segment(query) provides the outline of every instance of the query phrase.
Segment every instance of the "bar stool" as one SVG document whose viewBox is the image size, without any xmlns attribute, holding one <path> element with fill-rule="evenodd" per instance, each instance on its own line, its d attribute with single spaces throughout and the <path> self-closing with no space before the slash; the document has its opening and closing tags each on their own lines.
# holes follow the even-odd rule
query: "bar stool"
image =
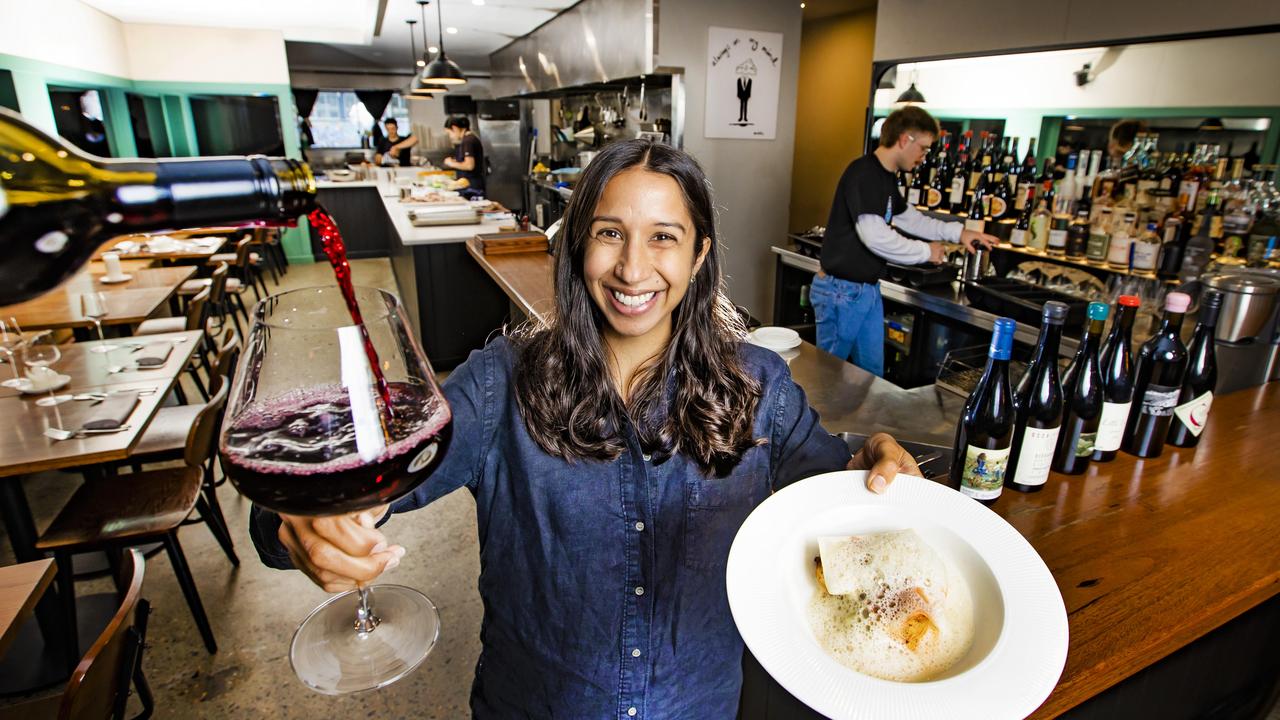
<svg viewBox="0 0 1280 720">
<path fill-rule="evenodd" d="M 178 539 L 178 530 L 194 509 L 199 509 L 202 517 L 211 518 L 212 512 L 203 493 L 204 479 L 203 464 L 212 454 L 218 426 L 218 417 L 226 401 L 229 383 L 223 382 L 202 410 L 185 439 L 184 466 L 127 474 L 82 484 L 59 512 L 36 544 L 37 549 L 53 553 L 58 566 L 59 594 L 62 598 L 70 642 L 75 643 L 76 614 L 71 556 L 97 550 L 109 551 L 156 542 L 163 543 L 204 644 L 210 654 L 217 653 L 217 645 L 195 583 Z M 219 535 L 210 520 L 210 530 Z"/>
</svg>

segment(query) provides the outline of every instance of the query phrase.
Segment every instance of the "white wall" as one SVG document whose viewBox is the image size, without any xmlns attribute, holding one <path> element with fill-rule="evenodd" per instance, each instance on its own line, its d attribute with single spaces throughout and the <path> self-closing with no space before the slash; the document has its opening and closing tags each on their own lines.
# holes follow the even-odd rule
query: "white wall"
<svg viewBox="0 0 1280 720">
<path fill-rule="evenodd" d="M 799 3 L 774 0 L 663 0 L 659 15 L 658 66 L 685 68 L 684 148 L 697 158 L 710 178 L 718 211 L 718 232 L 726 250 L 724 267 L 729 277 L 730 297 L 760 319 L 768 320 L 772 314 L 774 258 L 768 247 L 785 243 L 789 213 L 790 183 L 794 144 L 797 83 L 802 19 Z M 711 25 L 783 33 L 782 75 L 775 140 L 708 139 L 704 135 L 705 94 L 708 30 Z"/>
<path fill-rule="evenodd" d="M 124 48 L 124 25 L 112 17 L 75 0 L 0 0 L 0 54 L 8 54 L 119 77 L 129 77 L 129 60 Z"/>
<path fill-rule="evenodd" d="M 211 83 L 235 83 L 288 85 L 290 81 L 283 36 L 280 31 L 141 24 L 123 24 L 123 41 L 129 64 L 129 77 L 135 80 L 152 81 L 189 81 Z"/>
<path fill-rule="evenodd" d="M 947 109 L 1038 108 L 1182 107 L 1219 107 L 1280 105 L 1280 50 L 1280 33 L 1237 37 L 1132 45 L 1112 49 L 1096 48 L 903 64 L 898 67 L 898 88 L 877 90 L 875 102 L 877 108 L 889 108 L 903 88 L 914 79 L 929 105 Z M 1094 79 L 1083 87 L 1077 86 L 1074 75 L 1085 63 L 1092 63 Z"/>
<path fill-rule="evenodd" d="M 876 61 L 969 54 L 1000 50 L 1058 45 L 1109 44 L 1114 40 L 1280 24 L 1280 2 L 1270 0 L 1064 0 L 878 0 L 875 57 Z"/>
</svg>

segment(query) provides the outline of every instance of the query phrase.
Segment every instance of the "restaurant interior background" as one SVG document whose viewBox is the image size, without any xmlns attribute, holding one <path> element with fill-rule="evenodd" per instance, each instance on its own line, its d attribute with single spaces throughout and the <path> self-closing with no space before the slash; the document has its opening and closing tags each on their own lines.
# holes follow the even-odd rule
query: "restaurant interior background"
<svg viewBox="0 0 1280 720">
<path fill-rule="evenodd" d="M 599 114 L 615 106 L 637 114 L 626 130 L 659 133 L 697 156 L 713 184 L 732 300 L 760 321 L 787 324 L 778 307 L 796 308 L 800 281 L 787 280 L 772 249 L 787 243 L 788 234 L 826 223 L 835 184 L 848 163 L 868 149 L 875 126 L 912 82 L 945 126 L 966 129 L 982 122 L 1009 136 L 1037 139 L 1040 159 L 1075 137 L 1092 143 L 1113 119 L 1139 116 L 1161 130 L 1162 148 L 1223 138 L 1237 156 L 1255 143 L 1261 165 L 1276 165 L 1280 154 L 1280 3 L 1069 0 L 1044 1 L 850 0 L 442 0 L 447 32 L 440 38 L 433 13 L 410 0 L 316 0 L 270 4 L 238 0 L 209 4 L 112 0 L 0 0 L 0 105 L 19 111 L 32 123 L 101 155 L 117 157 L 264 153 L 308 160 L 319 170 L 344 168 L 352 153 L 367 154 L 368 106 L 400 120 L 421 141 L 414 154 L 437 163 L 452 150 L 442 122 L 454 112 L 470 115 L 494 161 L 494 197 L 549 224 L 563 212 L 567 192 L 528 172 L 531 156 L 552 167 L 573 166 L 611 137 Z M 783 45 L 775 138 L 769 140 L 712 138 L 705 130 L 708 31 L 717 26 L 780 33 Z M 442 42 L 467 74 L 468 85 L 426 101 L 408 101 L 399 95 L 415 71 L 409 37 L 420 54 Z M 393 256 L 384 228 L 352 232 L 353 257 Z M 316 260 L 314 242 L 304 222 L 284 234 L 283 247 L 292 263 Z M 467 594 L 449 628 L 459 635 L 478 633 L 479 599 Z M 448 696 L 442 706 L 465 707 L 467 682 L 431 685 Z M 298 120 L 298 98 L 314 101 L 309 148 Z M 468 677 L 478 644 L 471 637 L 455 656 Z M 585 111 L 597 117 L 584 140 L 569 127 Z M 564 42 L 564 32 L 578 39 L 588 17 L 603 36 L 586 41 Z M 468 567 L 447 576 L 473 595 Z M 450 552 L 475 554 L 474 542 L 449 541 Z M 1201 129 L 1212 118 L 1224 120 L 1225 131 Z M 219 632 L 231 633 L 232 620 L 214 621 Z M 353 200 L 351 213 L 369 212 Z"/>
</svg>

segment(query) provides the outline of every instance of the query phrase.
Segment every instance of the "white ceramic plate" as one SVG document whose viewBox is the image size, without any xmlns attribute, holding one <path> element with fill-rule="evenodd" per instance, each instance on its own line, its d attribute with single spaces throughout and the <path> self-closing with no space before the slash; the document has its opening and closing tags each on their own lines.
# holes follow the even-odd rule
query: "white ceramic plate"
<svg viewBox="0 0 1280 720">
<path fill-rule="evenodd" d="M 727 588 L 732 615 L 747 646 L 769 674 L 790 693 L 824 715 L 835 719 L 882 720 L 897 718 L 1023 718 L 1036 709 L 1054 689 L 1064 666 L 1069 641 L 1065 607 L 1052 575 L 1034 549 L 1012 526 L 981 504 L 940 484 L 901 474 L 883 496 L 865 489 L 865 472 L 844 471 L 815 476 L 782 489 L 755 509 L 740 528 L 728 557 Z M 891 682 L 863 675 L 840 664 L 823 650 L 808 627 L 805 610 L 817 585 L 812 568 L 819 536 L 854 534 L 912 528 L 968 579 L 976 610 L 975 641 L 969 653 L 939 679 L 915 683 Z"/>
<path fill-rule="evenodd" d="M 114 284 L 127 282 L 133 279 L 133 275 L 126 273 L 117 278 L 111 278 L 105 275 L 99 278 L 99 281 L 105 284 Z"/>
<path fill-rule="evenodd" d="M 772 326 L 765 326 L 752 331 L 748 336 L 748 340 L 754 344 L 776 351 L 787 350 L 799 346 L 801 342 L 801 338 L 797 332 L 788 328 Z"/>
<path fill-rule="evenodd" d="M 64 374 L 58 374 L 54 382 L 45 385 L 35 386 L 29 378 L 22 378 L 22 384 L 16 389 L 25 394 L 41 394 L 57 390 L 66 386 L 71 381 L 71 376 Z"/>
</svg>

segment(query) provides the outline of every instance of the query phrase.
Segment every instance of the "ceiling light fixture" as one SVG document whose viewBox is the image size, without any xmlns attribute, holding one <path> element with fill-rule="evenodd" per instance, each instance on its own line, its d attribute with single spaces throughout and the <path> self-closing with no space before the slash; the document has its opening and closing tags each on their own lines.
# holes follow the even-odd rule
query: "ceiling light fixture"
<svg viewBox="0 0 1280 720">
<path fill-rule="evenodd" d="M 1202 121 L 1197 127 L 1197 131 L 1221 131 L 1225 129 L 1225 125 L 1222 119 L 1217 117 L 1210 117 Z"/>
<path fill-rule="evenodd" d="M 432 93 L 447 92 L 449 88 L 447 85 L 427 80 L 425 74 L 429 64 L 428 55 L 425 51 L 417 66 L 422 67 L 421 71 L 415 69 L 415 76 L 410 86 L 410 94 L 418 96 L 432 97 Z M 423 20 L 423 40 L 424 48 L 427 48 L 427 39 L 425 13 L 426 0 L 418 0 Z"/>
<path fill-rule="evenodd" d="M 414 80 L 410 82 L 403 95 L 406 99 L 419 100 L 431 99 L 434 97 L 427 88 L 419 88 L 420 82 L 420 76 L 415 66 L 414 73 Z M 417 58 L 416 47 L 414 39 L 414 26 L 419 21 L 410 19 L 405 21 L 409 25 L 411 46 L 411 56 L 419 66 L 423 65 L 424 61 Z"/>
<path fill-rule="evenodd" d="M 421 76 L 424 82 L 445 85 L 465 84 L 467 80 L 466 76 L 458 65 L 447 58 L 443 38 L 444 33 L 442 19 L 441 5 L 437 1 L 438 27 L 440 31 L 439 53 L 436 57 L 424 70 Z M 418 0 L 420 6 L 426 5 L 429 0 Z"/>
<path fill-rule="evenodd" d="M 446 28 L 446 32 L 449 34 L 457 34 L 459 30 L 455 27 L 450 27 Z"/>
<path fill-rule="evenodd" d="M 472 0 L 472 4 L 478 6 L 482 6 L 485 4 L 485 0 Z"/>
<path fill-rule="evenodd" d="M 439 52 L 439 48 L 436 46 L 431 46 L 427 48 L 427 49 L 429 53 L 434 53 L 432 54 Z"/>
<path fill-rule="evenodd" d="M 909 105 L 921 105 L 926 104 L 925 98 L 916 85 L 917 70 L 913 69 L 911 82 L 908 88 L 902 93 L 898 97 L 895 103 L 896 107 L 903 107 Z"/>
</svg>

